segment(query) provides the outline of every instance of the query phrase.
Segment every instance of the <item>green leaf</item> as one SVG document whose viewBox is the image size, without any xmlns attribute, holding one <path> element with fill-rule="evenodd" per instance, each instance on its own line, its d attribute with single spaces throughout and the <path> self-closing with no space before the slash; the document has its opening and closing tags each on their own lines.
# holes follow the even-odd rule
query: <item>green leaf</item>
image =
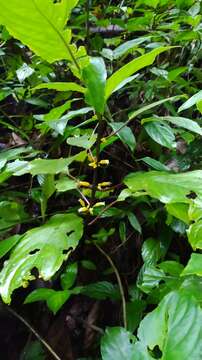
<svg viewBox="0 0 202 360">
<path fill-rule="evenodd" d="M 94 109 L 90 107 L 87 107 L 83 108 L 76 110 L 69 111 L 68 113 L 64 115 L 60 118 L 56 120 L 50 120 L 46 121 L 47 126 L 52 129 L 57 133 L 61 135 L 63 135 L 68 122 L 72 119 L 78 116 L 84 115 L 93 110 Z M 39 120 L 46 120 L 44 116 L 41 117 L 41 115 L 36 115 L 35 118 Z"/>
<path fill-rule="evenodd" d="M 97 137 L 97 135 L 95 134 L 87 135 L 89 134 L 85 134 L 81 136 L 76 136 L 67 138 L 67 144 L 74 146 L 81 147 L 85 149 L 89 149 L 95 144 Z"/>
<path fill-rule="evenodd" d="M 180 112 L 184 110 L 187 110 L 188 109 L 202 100 L 202 90 L 200 90 L 200 91 L 187 100 L 178 110 L 178 112 Z"/>
<path fill-rule="evenodd" d="M 71 91 L 76 92 L 84 93 L 85 92 L 85 88 L 75 83 L 71 82 L 49 82 L 51 83 L 46 83 L 40 84 L 33 88 L 32 91 L 34 91 L 42 89 L 49 89 L 58 91 L 63 92 Z"/>
<path fill-rule="evenodd" d="M 187 118 L 181 117 L 170 116 L 167 116 L 163 117 L 157 117 L 152 118 L 152 120 L 167 121 L 177 126 L 178 127 L 184 128 L 193 132 L 197 134 L 202 135 L 202 128 L 194 121 Z"/>
<path fill-rule="evenodd" d="M 152 238 L 148 238 L 150 239 L 145 240 L 142 246 L 142 252 L 141 250 L 143 260 L 146 265 L 155 265 L 160 258 L 161 256 L 160 242 L 159 241 Z"/>
<path fill-rule="evenodd" d="M 124 144 L 128 146 L 132 152 L 134 152 L 136 145 L 136 140 L 134 135 L 132 131 L 128 126 L 124 126 L 124 123 L 122 122 L 113 122 L 109 124 L 115 133 L 116 131 L 117 133 L 117 135 L 123 143 Z"/>
<path fill-rule="evenodd" d="M 126 304 L 127 320 L 127 329 L 132 333 L 134 333 L 140 322 L 144 311 L 146 307 L 146 302 L 143 300 L 135 299 L 137 300 L 133 300 L 133 301 Z"/>
<path fill-rule="evenodd" d="M 150 265 L 144 265 L 141 270 L 140 275 L 138 281 L 138 286 L 142 291 L 146 293 L 150 293 L 153 288 L 158 287 L 158 286 L 160 282 L 165 276 L 164 270 L 158 269 L 154 266 Z"/>
<path fill-rule="evenodd" d="M 143 344 L 139 342 L 135 342 L 135 337 L 129 332 L 125 329 L 120 327 L 114 327 L 112 328 L 107 328 L 105 333 L 101 340 L 101 350 L 102 360 L 150 360 L 154 359 L 150 355 L 147 349 Z"/>
<path fill-rule="evenodd" d="M 159 161 L 157 161 L 157 160 L 150 157 L 145 157 L 140 159 L 140 160 L 144 161 L 146 164 L 150 166 L 156 170 L 163 171 L 170 171 L 170 169 L 165 165 Z"/>
<path fill-rule="evenodd" d="M 196 170 L 194 171 L 186 172 L 184 173 L 174 174 L 163 172 L 154 171 L 146 172 L 138 172 L 129 174 L 124 180 L 124 182 L 128 187 L 130 191 L 134 193 L 140 191 L 144 191 L 150 196 L 158 199 L 164 203 L 189 203 L 194 201 L 188 197 L 191 197 L 194 192 L 197 196 L 197 200 L 202 199 L 202 170 Z"/>
<path fill-rule="evenodd" d="M 181 274 L 181 276 L 193 275 L 202 276 L 202 254 L 197 254 L 193 253 L 192 255 L 191 253 L 191 257 L 188 263 L 184 269 Z"/>
<path fill-rule="evenodd" d="M 150 39 L 149 35 L 148 37 L 139 37 L 135 39 L 130 40 L 125 42 L 119 46 L 114 50 L 113 51 L 113 58 L 116 59 L 120 58 L 122 56 L 127 53 L 135 47 Z"/>
<path fill-rule="evenodd" d="M 18 147 L 20 148 L 5 150 L 0 152 L 0 169 L 1 169 L 5 166 L 8 161 L 13 160 L 17 158 L 21 158 L 21 156 L 20 155 L 28 153 L 31 153 L 33 151 L 32 147 Z"/>
<path fill-rule="evenodd" d="M 65 192 L 71 190 L 73 190 L 77 188 L 77 184 L 76 181 L 73 180 L 67 177 L 64 177 L 60 178 L 57 182 L 56 180 L 55 186 L 56 184 L 56 190 L 59 192 Z"/>
<path fill-rule="evenodd" d="M 136 72 L 143 68 L 152 64 L 155 60 L 156 56 L 160 55 L 159 54 L 172 48 L 173 47 L 160 47 L 158 48 L 151 51 L 151 52 L 141 56 L 131 61 L 125 65 L 123 66 L 117 71 L 109 78 L 108 77 L 106 88 L 106 99 L 109 99 L 108 98 L 119 85 L 122 82 L 127 78 L 134 74 Z"/>
<path fill-rule="evenodd" d="M 25 62 L 16 72 L 18 80 L 20 81 L 18 82 L 23 82 L 25 79 L 29 77 L 34 73 L 34 69 L 26 64 Z"/>
<path fill-rule="evenodd" d="M 38 301 L 46 301 L 48 308 L 55 314 L 56 314 L 68 299 L 71 295 L 71 293 L 66 290 L 62 291 L 56 291 L 52 289 L 42 288 L 41 289 L 37 289 L 30 293 L 26 298 L 23 304 L 27 304 L 32 303 Z"/>
<path fill-rule="evenodd" d="M 13 37 L 18 39 L 33 50 L 36 54 L 48 61 L 51 62 L 64 59 L 72 60 L 71 53 L 75 52 L 74 46 L 69 45 L 71 40 L 71 32 L 69 29 L 65 29 L 66 23 L 70 15 L 71 11 L 77 4 L 78 0 L 62 0 L 54 5 L 53 0 L 9 0 L 11 1 L 2 0 L 1 3 L 0 24 L 5 25 L 9 32 Z"/>
<path fill-rule="evenodd" d="M 170 260 L 166 260 L 168 261 L 164 261 L 159 264 L 158 263 L 158 267 L 164 271 L 166 273 L 173 276 L 179 276 L 182 272 L 184 268 L 183 265 L 176 261 Z"/>
<path fill-rule="evenodd" d="M 128 215 L 128 219 L 130 223 L 131 226 L 137 231 L 141 234 L 142 232 L 141 226 L 136 216 L 131 212 L 129 212 Z"/>
<path fill-rule="evenodd" d="M 82 290 L 82 293 L 92 298 L 100 300 L 104 300 L 108 298 L 114 299 L 116 300 L 120 298 L 119 292 L 115 286 L 111 283 L 107 281 L 102 281 L 94 283 L 84 286 Z"/>
<path fill-rule="evenodd" d="M 184 223 L 189 224 L 190 222 L 190 220 L 188 214 L 188 206 L 187 204 L 177 203 L 166 204 L 166 209 L 168 212 L 170 214 L 178 219 L 182 220 Z"/>
<path fill-rule="evenodd" d="M 175 136 L 173 131 L 172 128 L 167 125 L 166 125 L 161 122 L 152 122 L 154 121 L 147 123 L 144 127 L 149 136 L 156 142 L 161 145 L 166 147 L 170 149 L 174 149 L 176 147 Z"/>
<path fill-rule="evenodd" d="M 176 291 L 177 292 L 172 292 L 162 299 L 158 307 L 144 318 L 141 323 L 138 332 L 138 337 L 141 343 L 152 350 L 158 345 L 162 353 L 161 360 L 176 360 L 189 359 L 198 360 L 201 358 L 202 320 L 202 310 L 193 297 L 184 295 Z"/>
<path fill-rule="evenodd" d="M 75 282 L 77 275 L 78 271 L 78 267 L 77 263 L 73 263 L 69 265 L 66 268 L 65 272 L 61 275 L 60 280 L 61 278 L 61 285 L 63 289 L 63 290 L 67 290 L 73 286 Z"/>
<path fill-rule="evenodd" d="M 105 64 L 102 58 L 95 57 L 91 57 L 90 60 L 90 64 L 83 69 L 83 74 L 82 74 L 84 82 L 87 88 L 87 90 L 85 94 L 86 103 L 94 108 L 96 113 L 101 114 L 105 113 L 104 112 L 105 106 L 105 96 L 106 82 L 107 74 Z"/>
<path fill-rule="evenodd" d="M 105 332 L 105 334 L 102 338 L 101 343 L 101 350 L 102 360 L 132 360 L 132 356 L 133 344 L 130 342 L 133 337 L 126 329 L 118 327 L 113 327 L 115 328 L 107 328 Z"/>
<path fill-rule="evenodd" d="M 129 120 L 131 120 L 135 118 L 137 116 L 143 113 L 144 112 L 154 108 L 155 107 L 165 103 L 169 101 L 172 102 L 178 101 L 178 100 L 184 96 L 175 96 L 160 100 L 148 105 L 142 107 L 141 105 L 140 109 L 133 111 L 130 113 L 129 114 Z"/>
<path fill-rule="evenodd" d="M 20 235 L 14 235 L 4 240 L 1 240 L 0 243 L 0 258 L 1 258 L 7 254 L 20 240 L 23 237 Z"/>
<path fill-rule="evenodd" d="M 8 261 L 6 261 L 0 275 L 0 293 L 4 302 L 10 303 L 13 291 L 21 286 L 27 285 L 28 281 L 33 279 L 31 272 L 32 268 L 37 268 L 41 277 L 45 280 L 50 279 L 60 268 L 64 260 L 66 260 L 70 251 L 71 250 L 75 249 L 82 235 L 83 228 L 81 218 L 80 218 L 74 214 L 61 214 L 54 216 L 45 224 L 40 227 L 31 229 L 25 233 L 23 239 L 15 247 Z"/>
<path fill-rule="evenodd" d="M 198 249 L 202 249 L 202 220 L 200 220 L 190 226 L 187 232 L 188 236 L 188 239 L 191 245 L 194 250 Z"/>
</svg>

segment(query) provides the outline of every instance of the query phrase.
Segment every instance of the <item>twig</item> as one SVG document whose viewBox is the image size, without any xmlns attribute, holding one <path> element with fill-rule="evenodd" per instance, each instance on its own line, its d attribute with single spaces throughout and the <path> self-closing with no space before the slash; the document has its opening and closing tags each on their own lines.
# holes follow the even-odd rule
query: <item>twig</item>
<svg viewBox="0 0 202 360">
<path fill-rule="evenodd" d="M 104 212 L 105 212 L 111 207 L 119 201 L 117 199 L 111 203 L 104 208 L 97 217 L 93 219 L 90 223 L 88 223 L 89 226 L 93 225 L 101 216 Z"/>
<path fill-rule="evenodd" d="M 120 291 L 122 302 L 123 321 L 123 324 L 126 329 L 127 329 L 127 318 L 126 307 L 126 303 L 123 286 L 121 280 L 119 273 L 115 265 L 110 257 L 105 252 L 100 246 L 95 243 L 94 244 L 101 253 L 103 254 L 110 264 L 112 268 L 113 269 L 116 276 Z"/>
<path fill-rule="evenodd" d="M 14 310 L 12 308 L 8 307 L 6 307 L 7 311 L 11 313 L 13 316 L 17 318 L 31 331 L 36 337 L 44 346 L 52 355 L 56 360 L 62 360 L 55 352 L 51 347 L 31 325 L 20 315 Z"/>
</svg>

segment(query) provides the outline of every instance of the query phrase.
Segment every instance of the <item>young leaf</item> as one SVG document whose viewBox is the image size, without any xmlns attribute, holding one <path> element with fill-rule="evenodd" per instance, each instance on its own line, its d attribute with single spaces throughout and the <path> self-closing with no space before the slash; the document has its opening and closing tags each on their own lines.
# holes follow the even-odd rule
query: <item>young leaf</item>
<svg viewBox="0 0 202 360">
<path fill-rule="evenodd" d="M 79 0 L 62 0 L 59 2 L 54 4 L 52 0 L 9 0 L 11 1 L 2 0 L 1 2 L 0 23 L 5 26 L 13 37 L 18 39 L 33 50 L 38 55 L 50 62 L 53 62 L 57 60 L 65 59 L 72 60 L 72 53 L 75 51 L 70 44 L 71 38 L 71 32 L 69 29 L 65 29 L 66 23 L 70 15 L 71 11 L 77 4 Z"/>
<path fill-rule="evenodd" d="M 26 286 L 30 280 L 34 278 L 31 274 L 32 268 L 37 268 L 41 277 L 45 280 L 50 279 L 56 272 L 67 258 L 70 250 L 75 249 L 82 235 L 83 229 L 82 220 L 74 214 L 60 214 L 54 216 L 45 224 L 40 227 L 31 229 L 25 233 L 23 238 L 15 247 L 8 261 L 6 261 L 0 275 L 0 293 L 2 298 L 5 303 L 10 303 L 13 291 L 21 286 Z"/>
<path fill-rule="evenodd" d="M 86 100 L 86 103 L 94 108 L 96 113 L 101 114 L 105 113 L 104 112 L 105 104 L 105 94 L 106 82 L 107 74 L 105 64 L 102 58 L 95 57 L 91 57 L 90 60 L 90 64 L 83 69 L 83 79 L 85 84 L 87 88 L 85 96 Z"/>
<path fill-rule="evenodd" d="M 158 48 L 151 51 L 151 52 L 141 56 L 131 61 L 125 65 L 123 66 L 117 71 L 109 78 L 108 78 L 106 86 L 106 100 L 113 93 L 114 89 L 118 87 L 120 83 L 124 81 L 124 80 L 132 75 L 136 72 L 145 67 L 151 65 L 159 54 L 172 48 L 173 47 L 160 47 Z"/>
</svg>

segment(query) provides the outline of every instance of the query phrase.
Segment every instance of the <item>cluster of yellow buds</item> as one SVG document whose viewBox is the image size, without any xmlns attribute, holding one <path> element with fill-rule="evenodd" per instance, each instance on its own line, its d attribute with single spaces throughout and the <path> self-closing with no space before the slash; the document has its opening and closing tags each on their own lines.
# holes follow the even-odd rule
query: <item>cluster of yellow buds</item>
<svg viewBox="0 0 202 360">
<path fill-rule="evenodd" d="M 93 215 L 93 209 L 97 207 L 105 206 L 105 202 L 98 202 L 91 207 L 89 203 L 87 205 L 83 199 L 79 199 L 79 202 L 81 206 L 81 208 L 79 208 L 78 212 L 84 214 L 91 213 L 89 214 Z"/>
<path fill-rule="evenodd" d="M 90 188 L 92 186 L 89 182 L 85 181 L 79 181 L 78 183 L 79 187 Z"/>
<path fill-rule="evenodd" d="M 88 155 L 89 161 L 90 161 L 88 165 L 94 169 L 96 169 L 98 167 L 104 166 L 108 166 L 109 164 L 109 160 L 107 159 L 100 160 L 98 163 L 97 158 L 91 155 L 89 157 Z"/>
<path fill-rule="evenodd" d="M 103 183 L 98 183 L 97 187 L 99 189 L 97 190 L 103 191 L 101 190 L 105 190 L 105 188 L 107 188 L 111 186 L 113 184 L 110 182 L 101 182 Z"/>
</svg>

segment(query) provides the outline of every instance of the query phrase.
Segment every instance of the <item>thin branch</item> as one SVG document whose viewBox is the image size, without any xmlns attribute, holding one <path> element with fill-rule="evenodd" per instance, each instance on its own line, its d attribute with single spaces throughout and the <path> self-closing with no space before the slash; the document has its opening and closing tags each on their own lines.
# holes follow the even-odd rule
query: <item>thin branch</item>
<svg viewBox="0 0 202 360">
<path fill-rule="evenodd" d="M 94 223 L 98 221 L 102 214 L 104 213 L 115 204 L 119 201 L 117 199 L 111 203 L 104 208 L 97 217 L 93 219 L 90 223 L 87 224 L 90 226 L 94 224 Z"/>
<path fill-rule="evenodd" d="M 103 249 L 98 245 L 95 242 L 94 244 L 101 253 L 103 254 L 110 264 L 112 268 L 113 269 L 116 276 L 120 291 L 122 302 L 123 321 L 123 326 L 124 324 L 125 329 L 127 329 L 127 318 L 126 307 L 126 303 L 123 286 L 121 280 L 119 273 L 115 265 L 109 255 L 107 255 Z"/>
<path fill-rule="evenodd" d="M 12 308 L 8 307 L 6 307 L 7 311 L 11 313 L 11 314 L 22 322 L 36 337 L 44 346 L 52 355 L 56 360 L 62 360 L 55 352 L 51 347 L 31 325 L 20 315 L 14 310 Z"/>
</svg>

